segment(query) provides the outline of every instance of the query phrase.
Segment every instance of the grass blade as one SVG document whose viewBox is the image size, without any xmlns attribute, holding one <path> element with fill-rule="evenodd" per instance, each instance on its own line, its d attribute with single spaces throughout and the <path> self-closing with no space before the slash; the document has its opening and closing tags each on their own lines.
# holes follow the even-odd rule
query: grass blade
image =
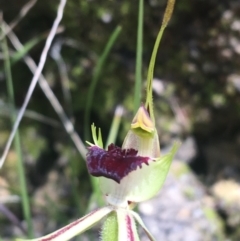
<svg viewBox="0 0 240 241">
<path fill-rule="evenodd" d="M 28 237 L 33 237 L 33 230 L 31 217 L 30 210 L 30 204 L 27 191 L 27 188 L 25 176 L 25 172 L 21 147 L 21 143 L 19 133 L 17 129 L 16 134 L 14 140 L 14 146 L 17 153 L 18 159 L 17 165 L 19 180 L 20 189 L 22 201 L 22 206 L 25 220 L 27 221 L 27 227 Z M 9 101 L 11 105 L 11 115 L 12 125 L 14 125 L 16 118 L 14 94 L 13 84 L 12 82 L 12 78 L 8 48 L 6 39 L 4 38 L 2 41 L 2 47 L 4 55 L 4 67 L 6 76 L 7 88 L 8 95 Z M 2 32 L 4 32 L 3 25 L 2 26 Z"/>
<path fill-rule="evenodd" d="M 106 149 L 108 145 L 112 143 L 115 143 L 119 128 L 123 112 L 123 107 L 121 106 L 117 106 L 116 110 L 115 111 L 114 117 L 111 125 L 110 130 L 107 141 L 105 147 Z"/>
<path fill-rule="evenodd" d="M 101 73 L 102 69 L 109 54 L 115 42 L 121 31 L 121 27 L 119 26 L 117 26 L 113 33 L 111 35 L 106 45 L 102 54 L 99 59 L 95 68 L 93 76 L 88 94 L 87 100 L 86 101 L 86 105 L 84 119 L 84 124 L 85 128 L 84 129 L 85 131 L 84 136 L 86 140 L 89 140 L 90 138 L 90 113 L 93 101 L 93 98 L 97 83 Z"/>
</svg>

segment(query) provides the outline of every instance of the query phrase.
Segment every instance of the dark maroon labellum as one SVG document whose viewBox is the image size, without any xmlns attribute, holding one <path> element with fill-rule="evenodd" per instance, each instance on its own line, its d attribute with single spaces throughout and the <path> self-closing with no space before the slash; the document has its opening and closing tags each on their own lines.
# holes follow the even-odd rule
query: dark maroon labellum
<svg viewBox="0 0 240 241">
<path fill-rule="evenodd" d="M 97 177 L 101 176 L 112 179 L 119 183 L 123 177 L 127 176 L 130 172 L 135 170 L 139 167 L 141 168 L 143 163 L 148 164 L 149 158 L 147 157 L 137 156 L 137 150 L 133 149 L 122 149 L 118 147 L 113 144 L 110 144 L 107 151 L 96 146 L 89 147 L 89 151 L 87 155 L 87 167 L 90 174 Z"/>
</svg>

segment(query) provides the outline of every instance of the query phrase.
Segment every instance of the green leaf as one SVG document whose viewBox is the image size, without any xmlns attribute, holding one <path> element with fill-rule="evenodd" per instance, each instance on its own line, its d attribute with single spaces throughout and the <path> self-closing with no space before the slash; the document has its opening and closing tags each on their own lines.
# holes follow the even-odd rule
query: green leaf
<svg viewBox="0 0 240 241">
<path fill-rule="evenodd" d="M 93 99 L 97 84 L 98 81 L 100 77 L 102 71 L 106 62 L 106 60 L 118 37 L 120 33 L 122 28 L 121 26 L 117 26 L 111 35 L 103 51 L 103 52 L 97 62 L 97 64 L 94 70 L 93 76 L 90 87 L 87 97 L 85 108 L 84 121 L 84 125 L 87 127 L 91 124 L 89 122 L 90 120 L 90 113 L 93 103 Z M 85 129 L 85 133 L 84 135 L 87 140 L 89 137 L 89 132 L 87 128 L 86 127 Z"/>
</svg>

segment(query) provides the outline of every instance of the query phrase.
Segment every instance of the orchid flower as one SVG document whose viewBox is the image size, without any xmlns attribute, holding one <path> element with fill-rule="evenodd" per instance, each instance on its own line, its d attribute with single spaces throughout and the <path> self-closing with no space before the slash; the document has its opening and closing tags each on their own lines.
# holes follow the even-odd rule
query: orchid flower
<svg viewBox="0 0 240 241">
<path fill-rule="evenodd" d="M 97 130 L 94 124 L 92 126 L 93 143 L 87 142 L 89 146 L 86 158 L 86 162 L 89 173 L 99 179 L 99 187 L 106 198 L 107 206 L 94 211 L 62 228 L 50 234 L 40 238 L 28 240 L 29 241 L 66 241 L 83 232 L 90 228 L 99 221 L 104 220 L 101 232 L 101 241 L 140 241 L 135 222 L 142 227 L 151 241 L 155 240 L 146 227 L 138 214 L 132 210 L 137 203 L 147 200 L 155 196 L 161 188 L 165 180 L 173 158 L 180 144 L 176 142 L 168 154 L 161 156 L 160 150 L 159 139 L 155 124 L 152 99 L 152 86 L 153 72 L 156 55 L 162 34 L 171 16 L 175 0 L 168 0 L 168 4 L 164 15 L 163 22 L 156 41 L 149 67 L 147 83 L 147 93 L 145 105 L 140 106 L 132 122 L 121 148 L 111 143 L 105 151 L 103 144 L 100 128 L 97 136 Z"/>
<path fill-rule="evenodd" d="M 150 233 L 137 213 L 132 210 L 136 203 L 144 201 L 149 199 L 156 195 L 162 186 L 166 177 L 174 155 L 179 147 L 177 142 L 168 154 L 161 156 L 158 135 L 153 123 L 145 107 L 141 106 L 138 111 L 132 122 L 131 127 L 123 143 L 122 148 L 118 147 L 111 143 L 105 151 L 103 145 L 100 129 L 97 137 L 95 124 L 92 125 L 92 132 L 94 144 L 89 143 L 90 147 L 87 156 L 87 167 L 90 174 L 99 178 L 99 184 L 108 204 L 107 206 L 94 211 L 62 228 L 46 236 L 30 240 L 33 241 L 66 241 L 90 228 L 99 221 L 105 218 L 100 238 L 104 241 L 139 241 L 135 220 L 143 228 L 151 241 L 155 240 Z"/>
</svg>

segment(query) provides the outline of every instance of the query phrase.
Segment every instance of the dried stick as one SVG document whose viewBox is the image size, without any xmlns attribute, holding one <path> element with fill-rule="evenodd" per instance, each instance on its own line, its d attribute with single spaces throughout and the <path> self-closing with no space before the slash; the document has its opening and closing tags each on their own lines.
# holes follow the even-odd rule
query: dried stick
<svg viewBox="0 0 240 241">
<path fill-rule="evenodd" d="M 5 31 L 1 37 L 0 35 L 0 42 L 7 34 L 8 36 L 8 33 L 14 29 L 17 25 L 27 14 L 32 7 L 36 4 L 37 0 L 31 0 L 25 4 L 21 9 L 19 14 L 18 15 L 9 25 L 10 26 L 9 30 Z"/>
<path fill-rule="evenodd" d="M 39 78 L 39 82 L 38 82 L 43 92 L 46 96 L 51 104 L 58 115 L 66 131 L 70 136 L 77 149 L 82 156 L 84 159 L 86 154 L 86 149 L 81 139 L 76 132 L 72 123 L 67 116 L 65 112 L 57 98 L 50 87 L 45 77 L 41 74 Z M 16 50 L 20 51 L 23 47 L 16 35 L 12 32 L 11 31 L 8 35 L 8 36 L 11 42 L 16 49 Z M 37 67 L 35 63 L 31 57 L 27 55 L 23 58 L 26 64 L 33 73 L 36 72 Z"/>
</svg>

